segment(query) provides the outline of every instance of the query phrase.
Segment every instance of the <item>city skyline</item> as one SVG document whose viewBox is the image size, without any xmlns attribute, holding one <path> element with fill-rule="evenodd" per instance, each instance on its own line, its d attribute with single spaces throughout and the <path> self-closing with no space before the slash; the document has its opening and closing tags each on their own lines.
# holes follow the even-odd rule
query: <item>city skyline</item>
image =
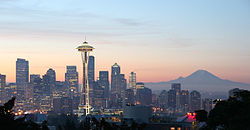
<svg viewBox="0 0 250 130">
<path fill-rule="evenodd" d="M 137 72 L 137 81 L 146 82 L 152 82 L 167 81 L 175 79 L 181 76 L 185 76 L 199 69 L 204 69 L 209 71 L 224 79 L 247 83 L 250 83 L 250 64 L 249 23 L 249 1 L 205 1 L 201 2 L 197 1 L 186 1 L 179 2 L 165 1 L 153 2 L 155 1 L 133 2 L 132 8 L 130 2 L 123 2 L 119 1 L 110 3 L 101 2 L 97 3 L 86 1 L 87 2 L 76 1 L 73 3 L 65 1 L 50 1 L 20 0 L 18 1 L 0 1 L 1 14 L 0 25 L 1 28 L 0 33 L 3 37 L 0 38 L 1 50 L 0 60 L 1 58 L 0 73 L 6 75 L 7 82 L 15 82 L 15 62 L 17 58 L 24 58 L 30 62 L 30 74 L 45 74 L 49 68 L 53 68 L 57 72 L 57 81 L 64 81 L 64 75 L 67 65 L 76 65 L 79 69 L 76 71 L 81 72 L 81 65 L 78 53 L 74 51 L 75 46 L 81 44 L 85 35 L 89 43 L 96 47 L 96 52 L 92 53 L 96 58 L 96 79 L 98 71 L 107 70 L 110 72 L 111 65 L 117 62 L 122 68 L 121 72 L 128 78 L 130 72 Z M 80 73 L 79 78 L 83 76 Z"/>
</svg>

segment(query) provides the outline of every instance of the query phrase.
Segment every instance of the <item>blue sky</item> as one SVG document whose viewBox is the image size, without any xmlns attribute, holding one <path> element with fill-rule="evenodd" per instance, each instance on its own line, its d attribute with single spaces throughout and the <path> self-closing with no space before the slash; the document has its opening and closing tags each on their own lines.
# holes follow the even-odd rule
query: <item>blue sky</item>
<svg viewBox="0 0 250 130">
<path fill-rule="evenodd" d="M 0 66 L 0 68 L 9 68 L 0 70 L 0 73 L 5 73 L 13 77 L 8 80 L 12 80 L 14 76 L 14 62 L 17 57 L 27 58 L 31 63 L 31 67 L 35 68 L 30 73 L 43 73 L 48 67 L 52 67 L 58 70 L 59 80 L 63 79 L 65 65 L 69 64 L 76 64 L 80 69 L 79 56 L 74 48 L 84 40 L 84 36 L 87 36 L 87 40 L 97 48 L 93 55 L 97 56 L 97 70 L 105 69 L 109 70 L 111 65 L 115 62 L 120 63 L 123 68 L 125 75 L 134 70 L 140 75 L 142 81 L 165 81 L 173 79 L 179 76 L 184 76 L 198 69 L 206 69 L 215 73 L 223 78 L 250 83 L 249 79 L 250 75 L 250 0 L 190 0 L 186 1 L 160 0 L 102 0 L 97 1 L 83 0 L 0 0 L 0 29 L 1 59 L 7 63 Z M 53 59 L 58 59 L 58 63 L 48 59 L 48 55 Z"/>
</svg>

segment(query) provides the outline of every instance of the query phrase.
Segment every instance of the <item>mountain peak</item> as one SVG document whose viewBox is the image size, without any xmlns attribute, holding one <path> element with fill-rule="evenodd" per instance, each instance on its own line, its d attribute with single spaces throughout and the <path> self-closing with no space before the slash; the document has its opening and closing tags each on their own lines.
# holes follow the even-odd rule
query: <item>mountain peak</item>
<svg viewBox="0 0 250 130">
<path fill-rule="evenodd" d="M 220 80 L 220 78 L 214 75 L 206 70 L 203 70 L 202 69 L 195 71 L 195 72 L 185 78 L 186 79 L 190 79 L 197 80 L 197 79 L 209 81 L 212 80 L 210 81 L 215 80 Z"/>
</svg>

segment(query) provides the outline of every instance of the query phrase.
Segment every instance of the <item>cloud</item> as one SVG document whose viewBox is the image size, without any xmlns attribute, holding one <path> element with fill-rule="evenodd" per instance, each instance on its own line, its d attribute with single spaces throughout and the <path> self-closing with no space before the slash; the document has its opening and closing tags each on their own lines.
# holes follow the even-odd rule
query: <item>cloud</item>
<svg viewBox="0 0 250 130">
<path fill-rule="evenodd" d="M 187 38 L 174 38 L 176 39 L 171 38 L 169 39 L 167 39 L 169 44 L 168 47 L 171 48 L 186 48 L 191 47 L 195 45 L 196 45 L 196 40 L 195 39 Z"/>
<path fill-rule="evenodd" d="M 115 18 L 114 20 L 119 23 L 124 25 L 133 26 L 139 26 L 143 24 L 143 23 L 133 19 L 125 18 Z"/>
</svg>

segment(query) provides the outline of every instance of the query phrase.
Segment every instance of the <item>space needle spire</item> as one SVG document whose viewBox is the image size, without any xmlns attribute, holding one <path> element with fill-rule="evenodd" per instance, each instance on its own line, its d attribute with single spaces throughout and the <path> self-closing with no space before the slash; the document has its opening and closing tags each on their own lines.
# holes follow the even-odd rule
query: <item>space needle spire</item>
<svg viewBox="0 0 250 130">
<path fill-rule="evenodd" d="M 89 89 L 88 72 L 88 64 L 90 51 L 91 53 L 95 48 L 89 45 L 85 37 L 85 40 L 81 45 L 76 48 L 81 54 L 82 61 L 83 65 L 83 80 L 82 84 L 83 84 L 81 88 L 80 95 L 80 102 L 78 108 L 78 115 L 80 116 L 85 115 L 85 116 L 90 114 L 90 109 L 91 109 L 89 97 Z"/>
</svg>

